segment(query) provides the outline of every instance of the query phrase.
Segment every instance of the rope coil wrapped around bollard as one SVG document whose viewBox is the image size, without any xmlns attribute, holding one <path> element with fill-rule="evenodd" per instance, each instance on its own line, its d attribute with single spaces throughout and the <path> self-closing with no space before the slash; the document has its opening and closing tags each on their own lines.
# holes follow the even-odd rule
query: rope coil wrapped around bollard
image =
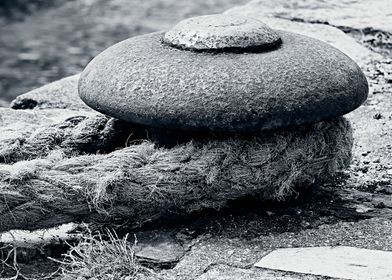
<svg viewBox="0 0 392 280">
<path fill-rule="evenodd" d="M 230 201 L 247 196 L 255 196 L 261 200 L 282 199 L 292 194 L 296 190 L 330 178 L 338 171 L 347 167 L 350 163 L 353 138 L 350 123 L 341 116 L 359 107 L 366 99 L 369 90 L 366 78 L 356 63 L 337 49 L 316 39 L 285 31 L 272 29 L 258 20 L 240 16 L 223 14 L 198 17 L 185 20 L 166 33 L 158 32 L 127 39 L 107 49 L 92 60 L 78 78 L 76 99 L 81 99 L 89 108 L 84 105 L 80 107 L 88 115 L 80 116 L 76 113 L 71 118 L 49 125 L 43 125 L 21 134 L 15 133 L 18 127 L 8 126 L 1 128 L 10 137 L 0 137 L 0 230 L 43 228 L 69 222 L 93 222 L 106 223 L 123 222 L 135 226 L 206 209 L 221 209 Z M 20 108 L 30 108 L 18 100 Z M 91 113 L 90 108 L 106 115 Z M 26 125 L 35 126 L 27 120 Z"/>
<path fill-rule="evenodd" d="M 228 201 L 248 195 L 253 195 L 265 199 L 281 199 L 291 194 L 296 188 L 309 186 L 315 182 L 328 179 L 339 170 L 345 168 L 350 163 L 352 143 L 352 132 L 349 122 L 341 117 L 335 119 L 298 127 L 273 131 L 249 137 L 238 135 L 222 139 L 210 139 L 194 140 L 168 148 L 160 147 L 146 139 L 108 153 L 86 153 L 81 146 L 69 144 L 75 139 L 97 139 L 109 130 L 104 126 L 95 130 L 94 138 L 89 130 L 78 130 L 77 138 L 73 133 L 66 134 L 58 146 L 41 142 L 36 148 L 38 152 L 47 149 L 47 156 L 34 155 L 32 160 L 23 160 L 8 164 L 0 164 L 0 230 L 45 228 L 68 222 L 105 222 L 126 221 L 132 225 L 141 225 L 147 222 L 157 220 L 166 215 L 181 215 L 195 211 L 212 208 L 218 209 L 226 205 Z M 102 123 L 104 118 L 111 125 L 109 118 L 100 116 L 83 119 L 91 127 Z M 54 131 L 52 125 L 41 131 L 49 134 Z M 67 128 L 66 122 L 56 126 Z M 24 150 L 23 144 L 19 150 L 22 155 Z M 68 126 L 69 131 L 77 130 Z"/>
</svg>

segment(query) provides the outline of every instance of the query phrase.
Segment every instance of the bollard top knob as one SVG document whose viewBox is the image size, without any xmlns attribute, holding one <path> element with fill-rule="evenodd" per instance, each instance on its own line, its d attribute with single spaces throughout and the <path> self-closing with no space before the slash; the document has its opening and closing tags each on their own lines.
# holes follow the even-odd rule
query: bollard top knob
<svg viewBox="0 0 392 280">
<path fill-rule="evenodd" d="M 174 47 L 188 50 L 201 51 L 234 50 L 263 50 L 275 47 L 281 44 L 281 38 L 275 31 L 261 21 L 251 18 L 244 17 L 236 15 L 220 14 L 201 16 L 186 19 L 181 21 L 170 30 L 163 35 L 163 42 Z"/>
</svg>

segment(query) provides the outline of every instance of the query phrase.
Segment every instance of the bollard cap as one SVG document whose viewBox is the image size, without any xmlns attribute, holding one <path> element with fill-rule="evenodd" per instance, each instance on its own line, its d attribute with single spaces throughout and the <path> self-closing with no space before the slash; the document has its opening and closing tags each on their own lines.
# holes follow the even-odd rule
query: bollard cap
<svg viewBox="0 0 392 280">
<path fill-rule="evenodd" d="M 203 51 L 226 50 L 261 50 L 279 46 L 281 43 L 281 39 L 277 33 L 261 21 L 255 19 L 239 16 L 223 14 L 218 14 L 195 17 L 181 21 L 170 30 L 165 33 L 163 37 L 163 41 L 171 46 L 189 50 Z"/>
</svg>

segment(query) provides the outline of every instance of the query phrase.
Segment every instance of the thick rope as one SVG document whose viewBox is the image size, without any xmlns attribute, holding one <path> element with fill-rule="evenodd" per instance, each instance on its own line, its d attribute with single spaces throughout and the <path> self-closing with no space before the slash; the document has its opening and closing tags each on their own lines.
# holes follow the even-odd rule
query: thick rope
<svg viewBox="0 0 392 280">
<path fill-rule="evenodd" d="M 80 121 L 70 120 L 56 126 L 60 131 L 61 141 L 46 137 L 30 136 L 20 147 L 17 158 L 12 153 L 2 154 L 11 164 L 0 164 L 0 232 L 12 229 L 33 229 L 49 227 L 68 222 L 108 222 L 125 221 L 135 226 L 170 215 L 178 215 L 210 208 L 219 209 L 229 201 L 248 195 L 254 195 L 264 199 L 279 199 L 291 194 L 297 186 L 308 186 L 319 180 L 328 179 L 338 170 L 348 166 L 351 156 L 352 132 L 348 121 L 344 117 L 315 124 L 261 134 L 256 136 L 235 136 L 223 138 L 210 138 L 195 140 L 169 148 L 160 147 L 147 140 L 139 142 L 106 154 L 85 154 L 85 148 L 92 143 L 109 143 L 112 150 L 116 137 L 109 137 L 115 130 L 105 130 L 108 126 L 108 119 L 93 133 L 88 129 L 76 129 Z M 82 119 L 87 124 L 100 123 L 100 117 Z M 54 131 L 52 126 L 40 132 L 48 135 Z M 61 130 L 62 124 L 68 128 Z M 106 134 L 102 131 L 111 131 Z"/>
<path fill-rule="evenodd" d="M 13 137 L 10 137 L 0 142 L 0 163 L 14 163 L 18 161 L 32 159 L 46 156 L 54 149 L 59 149 L 68 156 L 76 155 L 84 153 L 109 152 L 120 146 L 124 147 L 129 136 L 136 127 L 133 128 L 129 123 L 126 124 L 118 120 L 101 115 L 97 115 L 93 117 L 81 116 L 76 116 L 69 118 L 63 122 L 47 126 L 40 126 L 35 130 L 23 136 L 17 134 Z M 7 133 L 7 131 L 2 131 L 2 133 Z"/>
</svg>

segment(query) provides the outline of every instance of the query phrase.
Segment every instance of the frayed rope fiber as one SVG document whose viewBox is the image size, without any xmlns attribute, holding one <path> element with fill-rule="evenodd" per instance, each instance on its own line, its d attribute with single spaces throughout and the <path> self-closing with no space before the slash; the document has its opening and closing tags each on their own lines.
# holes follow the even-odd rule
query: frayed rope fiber
<svg viewBox="0 0 392 280">
<path fill-rule="evenodd" d="M 85 153 L 108 152 L 112 151 L 117 147 L 121 145 L 125 146 L 126 139 L 136 130 L 140 135 L 140 128 L 103 115 L 97 115 L 93 117 L 79 116 L 71 117 L 62 122 L 51 125 L 41 125 L 30 127 L 26 126 L 24 122 L 17 127 L 14 123 L 15 119 L 20 115 L 20 111 L 7 111 L 6 114 L 11 112 L 16 115 L 3 125 L 10 127 L 17 131 L 16 135 L 11 134 L 11 136 L 1 135 L 0 140 L 0 163 L 14 163 L 19 161 L 32 159 L 46 156 L 54 149 L 60 149 L 66 156 L 71 157 Z M 0 130 L 4 135 L 8 132 L 6 127 L 5 131 Z M 0 125 L 2 116 L 0 113 Z M 18 131 L 23 129 L 28 131 Z"/>
<path fill-rule="evenodd" d="M 208 138 L 196 139 L 168 148 L 160 147 L 148 140 L 139 141 L 105 154 L 97 153 L 91 154 L 70 152 L 66 144 L 69 139 L 61 139 L 59 146 L 53 145 L 40 157 L 32 151 L 29 143 L 29 155 L 34 154 L 34 159 L 17 161 L 8 153 L 9 158 L 12 162 L 0 164 L 0 231 L 15 229 L 32 229 L 49 227 L 68 222 L 112 222 L 125 221 L 135 226 L 160 219 L 168 215 L 179 215 L 210 208 L 220 209 L 229 201 L 248 195 L 252 195 L 265 199 L 281 199 L 291 194 L 296 188 L 309 186 L 315 182 L 330 178 L 335 172 L 348 166 L 351 158 L 352 132 L 349 122 L 342 117 L 335 119 L 298 127 L 264 133 L 254 136 L 234 136 L 222 138 Z M 37 142 L 33 141 L 39 151 L 44 149 Z M 105 121 L 102 129 L 109 131 Z M 24 152 L 20 151 L 18 158 L 23 158 Z M 78 139 L 84 139 L 81 134 L 79 130 Z M 88 129 L 90 139 L 95 139 Z M 70 135 L 75 138 L 75 133 L 67 133 Z"/>
</svg>

